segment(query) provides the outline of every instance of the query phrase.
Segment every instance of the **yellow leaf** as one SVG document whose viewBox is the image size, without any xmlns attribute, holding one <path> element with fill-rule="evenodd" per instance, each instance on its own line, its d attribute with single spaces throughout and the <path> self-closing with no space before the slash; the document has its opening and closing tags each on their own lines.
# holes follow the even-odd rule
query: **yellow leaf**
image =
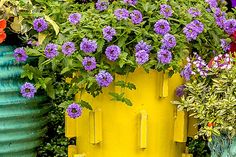
<svg viewBox="0 0 236 157">
<path fill-rule="evenodd" d="M 39 33 L 38 36 L 38 41 L 39 45 L 41 45 L 45 39 L 47 35 L 42 33 Z"/>
<path fill-rule="evenodd" d="M 52 20 L 49 16 L 45 15 L 45 20 L 49 22 L 53 27 L 56 34 L 56 36 L 59 32 L 59 27 L 56 22 Z"/>
<path fill-rule="evenodd" d="M 20 32 L 21 30 L 21 23 L 23 19 L 24 18 L 20 16 L 18 17 L 14 17 L 14 19 L 10 26 L 11 26 L 12 29 L 16 32 Z"/>
</svg>

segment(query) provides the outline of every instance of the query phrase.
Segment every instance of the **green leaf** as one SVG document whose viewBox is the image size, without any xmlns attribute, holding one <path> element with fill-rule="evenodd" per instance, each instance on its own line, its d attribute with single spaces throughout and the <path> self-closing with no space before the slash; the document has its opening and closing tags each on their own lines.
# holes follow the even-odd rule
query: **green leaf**
<svg viewBox="0 0 236 157">
<path fill-rule="evenodd" d="M 49 97 L 53 99 L 55 99 L 55 90 L 52 84 L 48 84 L 46 88 L 46 91 Z"/>
<path fill-rule="evenodd" d="M 65 67 L 61 72 L 61 74 L 63 74 L 71 70 L 69 67 Z"/>
<path fill-rule="evenodd" d="M 125 99 L 124 97 L 123 102 L 125 102 L 125 104 L 129 105 L 127 106 L 132 106 L 133 104 L 130 99 L 126 98 Z"/>
<path fill-rule="evenodd" d="M 82 100 L 78 103 L 82 106 L 80 107 L 82 107 L 86 108 L 90 110 L 92 110 L 92 106 L 87 102 Z"/>
<path fill-rule="evenodd" d="M 56 34 L 57 36 L 59 32 L 59 27 L 56 22 L 52 20 L 49 16 L 45 15 L 45 20 L 49 22 L 53 27 Z"/>
</svg>

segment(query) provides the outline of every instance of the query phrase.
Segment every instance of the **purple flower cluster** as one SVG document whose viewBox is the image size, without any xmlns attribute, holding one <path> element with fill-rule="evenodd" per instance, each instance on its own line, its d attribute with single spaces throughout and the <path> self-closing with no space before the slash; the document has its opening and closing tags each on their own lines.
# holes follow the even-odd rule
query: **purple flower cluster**
<svg viewBox="0 0 236 157">
<path fill-rule="evenodd" d="M 135 24 L 140 24 L 143 20 L 142 13 L 138 10 L 134 10 L 130 15 L 132 23 Z"/>
<path fill-rule="evenodd" d="M 69 105 L 67 109 L 67 112 L 68 116 L 74 119 L 81 116 L 82 112 L 82 108 L 80 107 L 81 106 L 75 103 L 73 103 Z"/>
<path fill-rule="evenodd" d="M 116 30 L 110 26 L 106 26 L 108 27 L 103 28 L 103 35 L 104 39 L 108 41 L 108 42 L 112 41 L 114 35 L 115 37 L 116 33 Z"/>
<path fill-rule="evenodd" d="M 171 62 L 172 58 L 172 53 L 168 50 L 164 49 L 160 49 L 159 53 L 158 51 L 157 54 L 157 58 L 159 62 L 163 64 L 167 64 Z"/>
<path fill-rule="evenodd" d="M 193 73 L 191 65 L 191 63 L 188 63 L 181 72 L 180 74 L 183 78 L 184 76 L 184 78 L 186 81 L 190 80 L 190 78 Z"/>
<path fill-rule="evenodd" d="M 226 16 L 225 18 L 226 13 L 221 11 L 221 9 L 219 8 L 215 8 L 214 15 L 215 20 L 217 25 L 221 28 L 225 27 L 224 26 L 224 22 L 226 21 Z"/>
<path fill-rule="evenodd" d="M 236 20 L 234 19 L 227 19 L 229 20 L 225 20 L 224 23 L 224 31 L 230 35 L 234 33 L 236 30 Z"/>
<path fill-rule="evenodd" d="M 171 17 L 173 12 L 171 6 L 164 4 L 163 3 L 160 7 L 160 14 L 164 16 L 166 18 Z"/>
<path fill-rule="evenodd" d="M 33 22 L 34 31 L 35 30 L 38 32 L 42 32 L 46 30 L 47 30 L 48 26 L 47 22 L 42 18 L 37 18 L 39 19 L 35 19 Z"/>
<path fill-rule="evenodd" d="M 135 47 L 136 52 L 143 50 L 147 53 L 149 53 L 151 51 L 152 47 L 152 46 L 147 44 L 147 43 L 142 40 L 142 41 L 139 42 Z"/>
<path fill-rule="evenodd" d="M 214 56 L 213 64 L 212 68 L 221 69 L 228 69 L 232 68 L 232 63 L 231 65 L 232 60 L 233 59 L 231 59 L 229 54 L 225 54 L 223 55 L 221 54 L 219 55 L 215 57 Z"/>
<path fill-rule="evenodd" d="M 84 51 L 86 53 L 90 53 L 95 52 L 97 48 L 97 44 L 95 40 L 90 40 L 86 38 L 83 38 L 81 43 L 80 44 L 80 50 Z"/>
<path fill-rule="evenodd" d="M 14 50 L 14 54 L 13 55 L 15 58 L 17 62 L 25 62 L 26 61 L 28 57 L 26 53 L 26 52 L 22 46 L 21 48 L 17 48 Z"/>
<path fill-rule="evenodd" d="M 197 20 L 195 20 L 185 26 L 183 30 L 184 33 L 188 41 L 195 40 L 196 40 L 197 36 L 201 33 L 202 33 L 204 29 L 204 25 L 199 21 Z"/>
<path fill-rule="evenodd" d="M 181 97 L 185 94 L 184 91 L 185 87 L 186 89 L 185 85 L 180 85 L 180 86 L 176 88 L 176 95 L 177 97 Z"/>
<path fill-rule="evenodd" d="M 33 98 L 36 92 L 36 89 L 33 84 L 26 82 L 25 84 L 21 86 L 20 91 L 23 97 L 28 98 Z"/>
<path fill-rule="evenodd" d="M 157 34 L 164 35 L 170 31 L 170 26 L 168 22 L 169 21 L 163 20 L 165 19 L 161 19 L 157 21 L 154 26 L 154 30 Z"/>
<path fill-rule="evenodd" d="M 99 86 L 104 87 L 108 87 L 113 80 L 113 79 L 112 75 L 108 72 L 104 70 L 100 71 L 96 76 L 95 74 L 96 80 Z"/>
<path fill-rule="evenodd" d="M 96 67 L 96 61 L 95 57 L 84 57 L 83 62 L 82 60 L 82 65 L 83 65 L 85 70 L 90 71 L 94 70 Z"/>
<path fill-rule="evenodd" d="M 209 4 L 210 8 L 216 8 L 218 5 L 217 0 L 205 0 L 205 2 Z"/>
<path fill-rule="evenodd" d="M 206 63 L 200 56 L 195 53 L 196 58 L 193 62 L 193 66 L 194 64 L 196 68 L 198 73 L 202 76 L 207 76 L 208 72 L 208 67 Z"/>
<path fill-rule="evenodd" d="M 69 56 L 75 52 L 76 51 L 75 44 L 72 42 L 67 42 L 63 44 L 62 47 L 62 53 L 68 56 Z"/>
<path fill-rule="evenodd" d="M 129 11 L 127 9 L 121 8 L 123 9 L 116 9 L 114 12 L 115 17 L 116 15 L 117 20 L 123 20 L 124 18 L 124 20 L 128 19 L 129 15 Z"/>
<path fill-rule="evenodd" d="M 50 43 L 45 47 L 45 48 L 44 52 L 46 57 L 50 59 L 51 59 L 57 56 L 58 54 L 58 49 L 57 51 L 58 47 L 56 44 Z"/>
<path fill-rule="evenodd" d="M 193 17 L 197 17 L 201 15 L 201 13 L 197 8 L 191 7 L 188 11 L 189 14 Z"/>
<path fill-rule="evenodd" d="M 102 11 L 107 10 L 109 3 L 107 2 L 102 1 L 102 2 L 99 0 L 98 0 L 95 5 L 96 5 L 96 9 Z"/>
<path fill-rule="evenodd" d="M 124 0 L 124 3 L 131 5 L 133 5 L 133 6 L 137 4 L 137 0 Z"/>
<path fill-rule="evenodd" d="M 118 58 L 121 52 L 121 50 L 119 46 L 115 45 L 110 45 L 112 46 L 107 47 L 105 51 L 106 57 L 111 61 L 116 61 Z"/>
<path fill-rule="evenodd" d="M 73 13 L 69 15 L 68 20 L 71 24 L 75 25 L 79 23 L 81 20 L 82 15 L 78 13 Z"/>
<path fill-rule="evenodd" d="M 220 42 L 221 40 L 221 45 L 222 49 L 226 52 L 230 49 L 230 43 L 227 42 L 226 39 L 221 39 Z"/>
<path fill-rule="evenodd" d="M 144 50 L 141 50 L 137 51 L 135 55 L 136 59 L 136 61 L 139 65 L 143 65 L 145 63 L 149 60 L 149 53 L 148 53 Z"/>
<path fill-rule="evenodd" d="M 162 49 L 170 49 L 176 46 L 176 40 L 175 36 L 168 33 L 167 34 L 166 33 L 161 41 L 162 43 Z"/>
</svg>

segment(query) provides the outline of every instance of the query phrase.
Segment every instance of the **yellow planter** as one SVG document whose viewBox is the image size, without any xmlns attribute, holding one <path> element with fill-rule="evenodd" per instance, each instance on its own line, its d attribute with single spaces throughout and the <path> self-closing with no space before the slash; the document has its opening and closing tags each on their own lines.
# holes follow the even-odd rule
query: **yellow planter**
<svg viewBox="0 0 236 157">
<path fill-rule="evenodd" d="M 165 74 L 152 71 L 148 74 L 141 69 L 128 76 L 127 81 L 134 83 L 136 85 L 137 89 L 133 91 L 126 90 L 126 97 L 131 99 L 134 105 L 130 107 L 122 103 L 111 101 L 111 97 L 108 93 L 112 91 L 120 92 L 121 89 L 112 85 L 108 88 L 104 89 L 104 93 L 95 98 L 87 94 L 82 96 L 82 99 L 88 101 L 93 105 L 94 111 L 83 110 L 83 115 L 75 120 L 71 119 L 66 115 L 66 137 L 76 137 L 77 146 L 70 146 L 69 153 L 69 157 L 76 157 L 80 156 L 89 157 L 181 157 L 185 149 L 185 141 L 187 124 L 185 115 L 177 114 L 176 106 L 171 103 L 174 98 L 176 87 L 183 83 L 179 75 L 175 75 L 171 78 L 168 79 Z M 119 80 L 126 78 L 121 76 L 116 76 L 116 81 Z M 174 137 L 179 137 L 179 140 L 175 141 Z"/>
</svg>

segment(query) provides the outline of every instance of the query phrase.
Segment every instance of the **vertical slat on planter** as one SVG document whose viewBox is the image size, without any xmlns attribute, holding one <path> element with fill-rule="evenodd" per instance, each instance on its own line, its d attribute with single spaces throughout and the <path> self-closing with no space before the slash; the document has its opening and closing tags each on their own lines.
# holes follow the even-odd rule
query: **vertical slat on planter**
<svg viewBox="0 0 236 157">
<path fill-rule="evenodd" d="M 160 86 L 161 84 L 160 97 L 164 98 L 168 97 L 169 92 L 168 94 L 169 86 L 169 84 L 168 86 L 169 82 L 168 73 L 162 73 L 161 76 L 161 82 Z"/>
<path fill-rule="evenodd" d="M 174 141 L 179 142 L 186 142 L 187 140 L 187 113 L 183 111 L 177 111 L 177 113 L 174 125 Z"/>
<path fill-rule="evenodd" d="M 93 144 L 97 144 L 101 142 L 102 140 L 102 116 L 101 109 L 97 109 L 94 111 L 90 111 L 89 118 L 90 122 L 89 120 L 90 128 L 90 143 Z"/>
<path fill-rule="evenodd" d="M 143 111 L 140 112 L 140 148 L 143 149 L 147 148 L 147 136 L 148 136 L 147 132 L 147 128 L 148 116 L 147 112 L 143 110 Z"/>
</svg>

